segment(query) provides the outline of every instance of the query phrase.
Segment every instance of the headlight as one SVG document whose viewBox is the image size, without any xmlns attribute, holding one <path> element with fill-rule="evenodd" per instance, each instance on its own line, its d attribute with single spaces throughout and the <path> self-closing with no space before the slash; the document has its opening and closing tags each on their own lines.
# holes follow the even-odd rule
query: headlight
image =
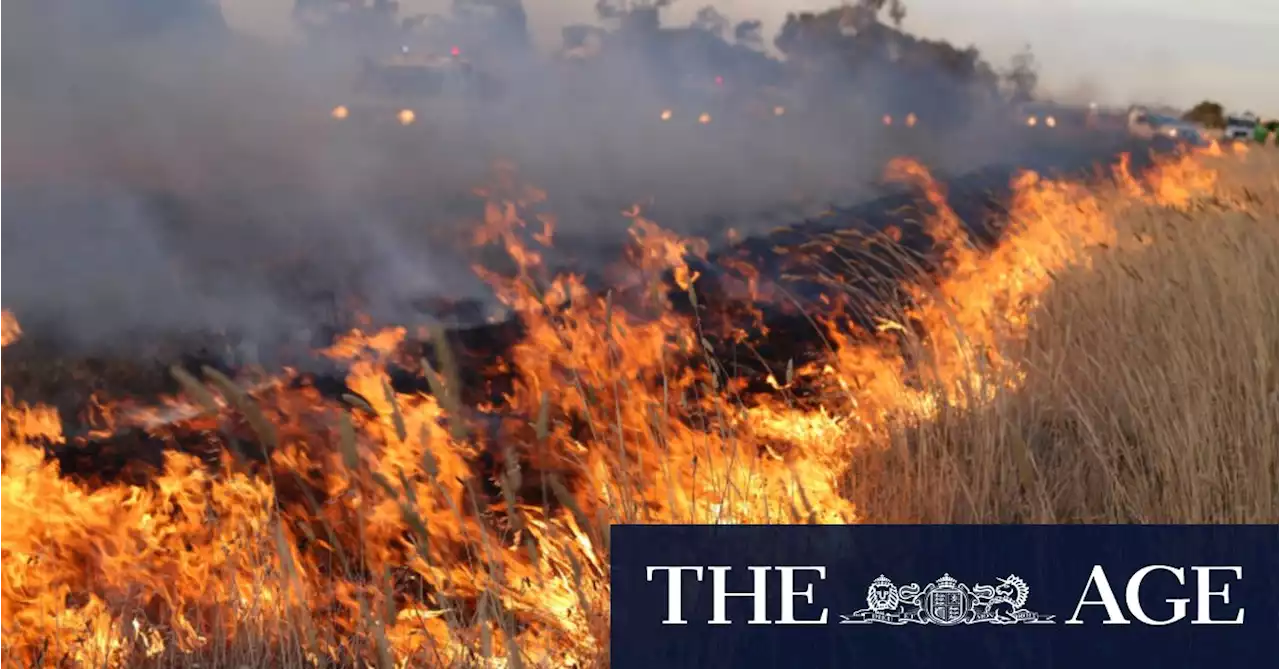
<svg viewBox="0 0 1280 669">
<path fill-rule="evenodd" d="M 892 116 L 886 114 L 882 118 L 882 123 L 886 126 L 891 126 L 893 121 Z"/>
<path fill-rule="evenodd" d="M 674 113 L 669 109 L 665 109 L 660 113 L 660 118 L 663 122 L 671 119 Z"/>
<path fill-rule="evenodd" d="M 407 109 L 403 109 L 398 114 L 397 118 L 402 125 L 410 125 L 415 121 L 416 117 L 415 113 L 411 110 Z"/>
<path fill-rule="evenodd" d="M 706 124 L 710 123 L 712 119 L 710 114 L 704 112 L 698 117 L 698 122 L 702 124 Z"/>
<path fill-rule="evenodd" d="M 1056 127 L 1056 119 L 1052 116 L 1048 116 L 1045 121 L 1046 126 L 1051 128 Z"/>
<path fill-rule="evenodd" d="M 339 120 L 347 118 L 349 116 L 349 112 L 348 108 L 342 105 L 334 107 L 331 113 L 332 117 Z"/>
<path fill-rule="evenodd" d="M 1166 135 L 1171 138 L 1175 138 L 1179 135 L 1177 129 L 1173 128 L 1170 128 L 1165 131 Z"/>
<path fill-rule="evenodd" d="M 907 115 L 905 119 L 905 122 L 908 127 L 914 127 L 917 121 L 916 115 L 912 112 Z"/>
<path fill-rule="evenodd" d="M 779 116 L 784 115 L 786 111 L 783 106 L 774 106 L 773 112 L 775 116 Z"/>
</svg>

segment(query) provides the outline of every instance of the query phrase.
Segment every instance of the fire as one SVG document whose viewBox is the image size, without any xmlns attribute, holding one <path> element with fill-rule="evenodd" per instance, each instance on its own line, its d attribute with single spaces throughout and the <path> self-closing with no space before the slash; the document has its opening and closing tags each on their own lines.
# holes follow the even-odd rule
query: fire
<svg viewBox="0 0 1280 669">
<path fill-rule="evenodd" d="M 1217 184 L 1217 171 L 1205 168 L 1197 153 L 1183 153 L 1175 159 L 1159 162 L 1144 175 L 1150 199 L 1158 205 L 1179 209 L 1186 209 L 1195 198 L 1212 194 Z M 1210 145 L 1209 149 L 1204 151 L 1202 155 L 1215 156 L 1213 149 L 1217 145 Z"/>
<path fill-rule="evenodd" d="M 773 367 L 765 390 L 754 390 L 715 354 L 714 336 L 740 342 L 767 334 L 757 328 L 718 333 L 690 259 L 707 253 L 704 241 L 680 238 L 631 209 L 631 244 L 614 290 L 601 296 L 581 276 L 550 271 L 543 251 L 554 243 L 554 219 L 523 216 L 544 194 L 518 185 L 510 166 L 502 168 L 473 242 L 503 248 L 516 268 L 505 274 L 477 265 L 500 299 L 522 316 L 521 338 L 480 370 L 511 377 L 479 402 L 464 393 L 468 359 L 444 335 L 397 328 L 347 334 L 321 353 L 347 368 L 343 398 L 323 394 L 292 371 L 269 379 L 184 376 L 184 395 L 148 410 L 104 400 L 107 439 L 135 426 L 166 449 L 146 482 L 89 480 L 68 474 L 57 457 L 84 438 L 65 435 L 56 410 L 5 399 L 2 502 L 4 653 L 18 663 L 54 657 L 74 666 L 117 666 L 160 654 L 226 649 L 248 638 L 297 649 L 312 661 L 408 666 L 449 663 L 479 653 L 507 664 L 589 665 L 607 653 L 609 523 L 857 523 L 860 511 L 840 493 L 850 454 L 882 438 L 889 420 L 926 418 L 943 406 L 982 402 L 995 384 L 1016 384 L 1022 371 L 999 355 L 1003 343 L 1025 336 L 1037 302 L 1064 268 L 1088 266 L 1092 247 L 1116 244 L 1116 232 L 1098 185 L 1018 175 L 1003 233 L 990 249 L 974 246 L 940 186 L 918 162 L 895 160 L 887 176 L 916 186 L 926 207 L 924 229 L 942 251 L 936 276 L 904 278 L 908 304 L 869 333 L 851 324 L 838 298 L 813 318 L 832 346 L 825 356 Z M 1186 154 L 1134 176 L 1126 157 L 1113 170 L 1116 196 L 1179 208 L 1214 190 L 1216 175 L 1198 155 Z M 779 300 L 753 268 L 743 267 L 742 299 Z M 396 389 L 391 367 L 413 370 L 423 383 L 419 390 Z M 16 319 L 4 312 L 5 345 L 20 334 Z M 672 295 L 686 295 L 694 312 L 677 309 Z M 796 401 L 800 388 L 815 389 L 818 400 Z"/>
<path fill-rule="evenodd" d="M 7 346 L 17 341 L 22 336 L 22 331 L 17 320 L 9 310 L 3 310 L 0 314 L 0 346 Z"/>
<path fill-rule="evenodd" d="M 1222 155 L 1220 147 L 1215 143 L 1205 148 L 1158 161 L 1142 175 L 1136 178 L 1131 169 L 1131 156 L 1123 153 L 1112 169 L 1112 176 L 1121 193 L 1140 202 L 1178 209 L 1185 209 L 1196 199 L 1214 194 L 1217 186 L 1218 172 L 1206 166 L 1202 158 L 1216 158 Z"/>
</svg>

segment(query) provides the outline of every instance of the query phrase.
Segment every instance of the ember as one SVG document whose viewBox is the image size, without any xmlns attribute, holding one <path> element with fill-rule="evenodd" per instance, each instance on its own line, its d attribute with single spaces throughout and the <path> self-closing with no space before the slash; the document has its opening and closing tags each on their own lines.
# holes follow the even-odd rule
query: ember
<svg viewBox="0 0 1280 669">
<path fill-rule="evenodd" d="M 864 515 L 842 488 L 853 453 L 883 439 L 893 422 L 986 403 L 1026 372 L 999 351 L 1026 334 L 1038 301 L 1061 271 L 1090 264 L 1090 250 L 1120 244 L 1112 216 L 1121 201 L 1180 207 L 1215 194 L 1215 173 L 1203 155 L 1163 157 L 1141 175 L 1117 165 L 1115 183 L 1056 180 L 1027 171 L 1013 177 L 998 229 L 956 214 L 942 185 L 920 163 L 893 161 L 887 176 L 910 185 L 920 218 L 918 230 L 903 211 L 894 229 L 837 229 L 776 251 L 776 266 L 744 244 L 716 255 L 631 210 L 632 242 L 607 292 L 544 264 L 542 251 L 555 242 L 549 218 L 526 234 L 525 205 L 537 192 L 492 190 L 475 242 L 503 248 L 515 271 L 474 268 L 519 320 L 465 331 L 352 330 L 316 354 L 341 373 L 218 369 L 204 363 L 173 367 L 177 391 L 152 404 L 103 395 L 86 416 L 68 416 L 6 396 L 3 485 L 4 651 L 14 662 L 116 667 L 169 653 L 224 652 L 250 644 L 275 649 L 273 663 L 415 665 L 448 664 L 479 656 L 505 658 L 509 665 L 588 666 L 607 658 L 609 523 L 857 523 Z M 4 312 L 4 345 L 18 341 L 18 320 Z"/>
</svg>

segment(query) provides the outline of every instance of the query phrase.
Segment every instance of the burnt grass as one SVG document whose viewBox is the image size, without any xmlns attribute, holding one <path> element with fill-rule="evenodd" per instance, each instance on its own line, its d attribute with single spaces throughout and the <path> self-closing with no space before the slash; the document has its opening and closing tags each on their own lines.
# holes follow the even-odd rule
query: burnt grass
<svg viewBox="0 0 1280 669">
<path fill-rule="evenodd" d="M 675 289 L 669 294 L 677 309 L 711 324 L 704 329 L 720 360 L 733 360 L 752 382 L 747 390 L 769 391 L 763 380 L 771 373 L 779 377 L 788 364 L 800 365 L 825 352 L 809 314 L 830 312 L 831 304 L 845 304 L 841 314 L 856 330 L 874 331 L 876 317 L 894 317 L 911 302 L 902 278 L 933 273 L 940 269 L 934 241 L 920 223 L 933 213 L 914 190 L 900 189 L 896 192 L 853 207 L 831 209 L 825 216 L 774 230 L 768 235 L 749 239 L 689 264 L 701 275 L 695 284 L 697 306 L 685 291 Z M 1022 162 L 995 165 L 953 178 L 935 174 L 949 205 L 964 226 L 970 243 L 981 249 L 998 242 L 1008 215 L 1012 178 L 1029 168 L 1047 177 L 1088 178 L 1121 153 L 1130 153 L 1132 169 L 1142 170 L 1150 165 L 1158 151 L 1171 150 L 1171 145 L 1117 141 L 1099 157 L 1097 146 L 1078 147 L 1075 151 L 1027 156 Z M 767 301 L 744 301 L 741 289 L 749 273 L 770 284 L 774 295 Z M 722 336 L 737 327 L 755 334 L 746 343 Z M 764 329 L 754 326 L 762 313 Z M 762 358 L 770 369 L 759 367 Z"/>
<path fill-rule="evenodd" d="M 937 269 L 933 242 L 918 223 L 931 213 L 913 189 L 885 187 L 886 195 L 851 207 L 831 209 L 820 217 L 804 220 L 688 260 L 699 276 L 694 286 L 697 301 L 666 275 L 667 294 L 676 311 L 695 316 L 720 365 L 716 373 L 747 378 L 747 394 L 769 391 L 763 380 L 771 373 L 780 378 L 789 363 L 798 366 L 822 354 L 827 346 L 809 316 L 835 298 L 852 307 L 843 312 L 852 324 L 868 330 L 885 305 L 904 304 L 902 277 Z M 15 402 L 53 405 L 61 414 L 68 443 L 50 451 L 65 473 L 81 480 L 142 482 L 161 465 L 165 449 L 184 450 L 214 462 L 229 433 L 238 447 L 261 461 L 262 447 L 240 416 L 212 430 L 208 424 L 172 425 L 158 435 L 135 427 L 92 436 L 94 400 L 127 397 L 142 404 L 182 390 L 170 370 L 175 365 L 199 379 L 208 367 L 234 377 L 239 365 L 231 351 L 236 338 L 224 333 L 197 333 L 149 341 L 141 355 L 136 348 L 122 353 L 71 353 L 54 338 L 27 336 L 4 348 L 4 383 Z M 1156 153 L 1172 147 L 1113 139 L 1026 153 L 1009 162 L 957 176 L 934 174 L 975 245 L 985 247 L 999 239 L 1012 177 L 1025 168 L 1048 176 L 1081 177 L 1109 165 L 1121 151 L 1130 153 L 1134 169 L 1142 169 Z M 510 391 L 515 372 L 499 370 L 494 362 L 524 336 L 519 314 L 498 323 L 481 323 L 478 303 L 425 297 L 420 304 L 429 315 L 469 325 L 444 333 L 459 374 L 461 404 L 473 407 Z M 272 360 L 302 370 L 291 380 L 337 402 L 354 393 L 345 383 L 346 370 L 310 350 L 331 343 L 337 335 L 359 325 L 335 311 L 332 321 L 312 332 L 309 340 L 273 351 Z M 390 385 L 398 392 L 432 393 L 430 386 L 415 362 L 389 365 Z M 396 360 L 427 360 L 438 369 L 439 359 L 434 343 L 409 338 Z M 773 299 L 751 302 L 740 291 L 749 270 L 773 290 Z M 575 268 L 571 261 L 566 267 L 582 272 L 602 294 L 612 288 L 592 267 Z M 498 471 L 500 455 L 481 453 L 480 469 Z M 624 309 L 634 297 L 619 292 L 610 299 Z M 727 335 L 736 328 L 753 334 L 745 343 Z M 502 418 L 493 418 L 492 431 L 502 430 Z M 603 257 L 620 257 L 621 248 L 612 248 Z M 494 477 L 478 472 L 481 483 Z"/>
</svg>

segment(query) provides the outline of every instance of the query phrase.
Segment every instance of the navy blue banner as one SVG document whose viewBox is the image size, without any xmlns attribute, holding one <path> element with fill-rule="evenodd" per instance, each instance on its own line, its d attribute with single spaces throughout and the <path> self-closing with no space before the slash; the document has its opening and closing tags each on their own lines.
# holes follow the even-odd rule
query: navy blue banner
<svg viewBox="0 0 1280 669">
<path fill-rule="evenodd" d="M 1277 667 L 1280 663 L 1278 628 L 1280 528 L 1272 526 L 627 526 L 611 528 L 612 633 L 611 662 L 616 669 L 734 667 L 1057 667 L 1097 669 L 1101 667 Z"/>
</svg>

